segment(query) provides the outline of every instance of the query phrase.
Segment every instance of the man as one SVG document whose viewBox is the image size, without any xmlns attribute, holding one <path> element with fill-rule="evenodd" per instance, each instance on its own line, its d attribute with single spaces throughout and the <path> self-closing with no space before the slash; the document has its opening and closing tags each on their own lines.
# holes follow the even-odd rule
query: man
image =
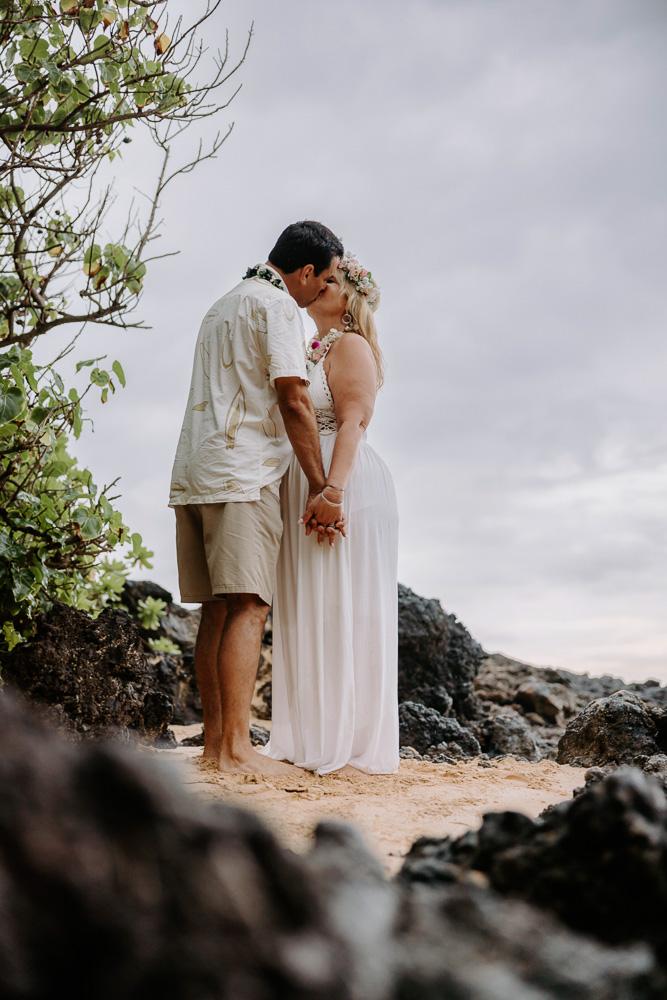
<svg viewBox="0 0 667 1000">
<path fill-rule="evenodd" d="M 304 349 L 305 333 L 298 308 L 315 301 L 336 269 L 344 248 L 336 236 L 319 222 L 305 221 L 287 226 L 264 264 L 249 269 L 243 281 L 212 305 L 202 322 L 196 343 L 189 396 L 172 471 L 169 504 L 175 510 L 177 556 L 181 601 L 203 604 L 195 652 L 195 670 L 202 702 L 205 739 L 203 759 L 215 762 L 220 769 L 278 774 L 293 772 L 293 766 L 259 755 L 249 741 L 249 716 L 264 627 L 272 597 L 282 530 L 278 487 L 294 450 L 311 489 L 304 523 L 326 523 L 331 511 L 318 496 L 325 484 L 316 420 L 308 389 Z"/>
</svg>

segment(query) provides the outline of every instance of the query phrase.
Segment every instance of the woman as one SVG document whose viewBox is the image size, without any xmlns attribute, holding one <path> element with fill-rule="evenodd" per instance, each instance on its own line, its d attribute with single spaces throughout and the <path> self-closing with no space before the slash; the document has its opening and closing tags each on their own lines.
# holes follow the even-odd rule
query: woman
<svg viewBox="0 0 667 1000">
<path fill-rule="evenodd" d="M 327 486 L 323 492 L 333 524 L 345 518 L 345 535 L 309 533 L 298 521 L 308 496 L 308 482 L 295 458 L 281 484 L 284 527 L 273 610 L 272 729 L 264 754 L 324 774 L 348 765 L 370 773 L 389 773 L 398 769 L 397 630 L 397 558 L 398 518 L 394 486 L 387 466 L 366 441 L 366 429 L 372 416 L 376 393 L 382 382 L 382 362 L 373 315 L 379 301 L 379 291 L 372 277 L 354 258 L 346 256 L 318 299 L 307 309 L 318 330 L 307 351 L 311 396 L 316 413 Z"/>
</svg>

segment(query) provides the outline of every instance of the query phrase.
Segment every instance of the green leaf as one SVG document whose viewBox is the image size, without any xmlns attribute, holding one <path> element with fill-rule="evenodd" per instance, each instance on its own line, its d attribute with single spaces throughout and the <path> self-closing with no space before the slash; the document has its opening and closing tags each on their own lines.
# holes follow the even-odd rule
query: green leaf
<svg viewBox="0 0 667 1000">
<path fill-rule="evenodd" d="M 75 438 L 78 439 L 81 435 L 83 423 L 81 414 L 79 406 L 73 413 L 72 420 L 72 428 Z"/>
<path fill-rule="evenodd" d="M 102 252 L 100 247 L 98 244 L 94 244 L 85 251 L 83 261 L 83 272 L 92 276 L 96 274 L 100 269 Z"/>
<path fill-rule="evenodd" d="M 80 525 L 81 536 L 86 540 L 90 540 L 96 538 L 102 533 L 103 525 L 100 517 L 95 514 L 91 511 L 80 508 L 73 515 L 75 522 Z"/>
<path fill-rule="evenodd" d="M 24 38 L 19 43 L 19 51 L 23 59 L 32 62 L 41 62 L 48 58 L 49 52 L 48 42 L 44 39 Z"/>
<path fill-rule="evenodd" d="M 36 423 L 39 424 L 48 416 L 50 412 L 49 408 L 40 406 L 34 406 L 30 412 L 31 419 Z"/>
<path fill-rule="evenodd" d="M 167 637 L 151 638 L 148 639 L 148 644 L 151 650 L 156 653 L 160 653 L 170 655 L 182 655 L 182 649 Z"/>
<path fill-rule="evenodd" d="M 7 647 L 10 652 L 21 642 L 24 641 L 24 637 L 17 631 L 11 622 L 4 622 L 2 627 L 5 640 Z"/>
<path fill-rule="evenodd" d="M 109 381 L 109 373 L 99 368 L 94 368 L 90 374 L 90 382 L 101 387 L 108 385 Z"/>
<path fill-rule="evenodd" d="M 17 345 L 13 345 L 7 352 L 0 354 L 0 368 L 8 367 L 21 361 L 21 350 Z"/>
<path fill-rule="evenodd" d="M 112 364 L 112 370 L 116 375 L 122 387 L 126 387 L 126 380 L 123 368 L 118 360 L 114 360 Z"/>
<path fill-rule="evenodd" d="M 23 408 L 24 402 L 24 398 L 23 394 L 19 388 L 15 386 L 6 387 L 0 385 L 0 425 L 13 420 L 17 417 Z"/>
</svg>

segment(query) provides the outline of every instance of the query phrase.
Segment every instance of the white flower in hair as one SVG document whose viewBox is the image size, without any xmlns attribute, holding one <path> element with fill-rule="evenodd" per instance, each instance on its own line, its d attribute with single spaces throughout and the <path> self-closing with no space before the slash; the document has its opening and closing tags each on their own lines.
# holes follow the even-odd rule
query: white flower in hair
<svg viewBox="0 0 667 1000">
<path fill-rule="evenodd" d="M 371 272 L 363 267 L 357 258 L 350 254 L 346 254 L 340 259 L 339 268 L 353 285 L 358 292 L 366 297 L 368 304 L 371 309 L 375 309 L 379 302 L 380 294 L 380 290 L 373 278 Z"/>
</svg>

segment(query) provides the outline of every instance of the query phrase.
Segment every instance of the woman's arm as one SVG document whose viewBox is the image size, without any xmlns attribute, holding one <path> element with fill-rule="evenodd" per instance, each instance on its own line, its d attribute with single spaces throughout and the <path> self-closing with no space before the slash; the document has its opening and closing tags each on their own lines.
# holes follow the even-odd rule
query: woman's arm
<svg viewBox="0 0 667 1000">
<path fill-rule="evenodd" d="M 325 529 L 331 545 L 336 532 L 323 526 L 337 521 L 341 516 L 344 491 L 353 468 L 359 443 L 372 416 L 377 388 L 377 370 L 370 347 L 360 335 L 350 333 L 341 338 L 330 350 L 325 366 L 325 370 L 333 398 L 338 428 L 332 459 L 327 479 L 326 496 L 331 502 L 321 495 L 316 502 L 311 515 L 318 521 L 318 542 L 324 541 Z M 314 529 L 307 523 L 306 533 Z M 327 361 L 330 368 L 326 372 Z M 343 526 L 340 533 L 345 534 Z"/>
<path fill-rule="evenodd" d="M 377 370 L 371 350 L 364 338 L 356 334 L 346 334 L 330 349 L 330 363 L 327 377 L 333 398 L 338 428 L 331 464 L 326 481 L 331 487 L 327 494 L 333 494 L 333 487 L 344 490 L 349 480 L 355 460 L 358 447 L 364 432 L 371 420 L 377 391 Z"/>
</svg>

